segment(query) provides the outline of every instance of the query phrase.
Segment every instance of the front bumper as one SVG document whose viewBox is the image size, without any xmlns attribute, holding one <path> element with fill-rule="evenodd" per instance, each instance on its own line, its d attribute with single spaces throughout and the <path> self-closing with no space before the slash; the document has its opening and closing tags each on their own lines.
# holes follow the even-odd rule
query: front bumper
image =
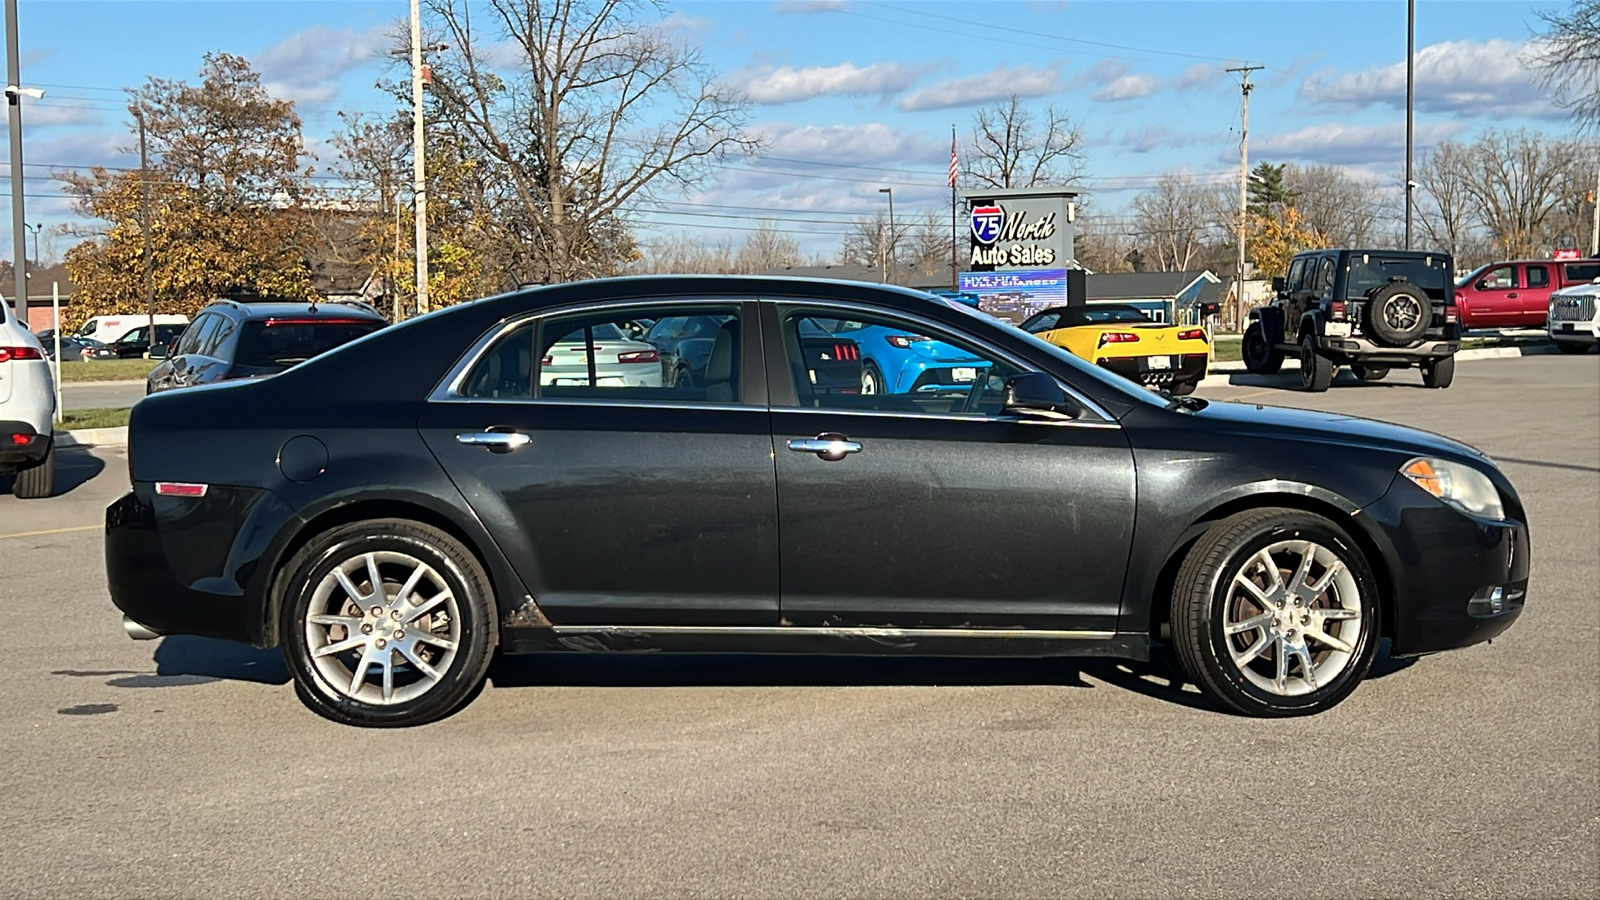
<svg viewBox="0 0 1600 900">
<path fill-rule="evenodd" d="M 1097 365 L 1138 384 L 1163 387 L 1174 384 L 1197 383 L 1204 378 L 1207 370 L 1207 353 L 1175 355 L 1166 357 L 1175 364 L 1164 369 L 1150 366 L 1150 356 L 1101 358 L 1096 360 Z"/>
<path fill-rule="evenodd" d="M 1587 343 L 1593 343 L 1600 342 L 1600 325 L 1592 321 L 1550 321 L 1547 325 L 1547 333 L 1550 338 L 1557 341 L 1569 341 Z"/>
<path fill-rule="evenodd" d="M 1370 527 L 1376 527 L 1384 537 L 1383 554 L 1391 585 L 1389 628 L 1393 656 L 1412 656 L 1478 644 L 1500 635 L 1518 618 L 1526 599 L 1530 561 L 1529 529 L 1518 517 L 1524 515 L 1514 495 L 1506 497 L 1508 520 L 1491 521 L 1468 516 L 1443 503 L 1401 476 L 1384 497 L 1357 515 Z"/>
<path fill-rule="evenodd" d="M 134 489 L 107 507 L 105 541 L 107 577 L 112 603 L 129 618 L 159 634 L 190 634 L 264 646 L 270 643 L 265 611 L 266 573 L 259 564 L 271 539 L 294 515 L 270 493 L 259 489 L 212 486 L 203 498 L 156 496 L 151 482 L 135 482 Z"/>
</svg>

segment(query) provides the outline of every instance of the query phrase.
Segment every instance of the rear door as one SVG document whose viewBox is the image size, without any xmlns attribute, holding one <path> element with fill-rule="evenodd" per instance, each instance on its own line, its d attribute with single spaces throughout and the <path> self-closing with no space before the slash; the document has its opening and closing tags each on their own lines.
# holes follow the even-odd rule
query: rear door
<svg viewBox="0 0 1600 900">
<path fill-rule="evenodd" d="M 778 624 L 777 500 L 771 437 L 755 305 L 751 302 L 685 298 L 616 304 L 575 312 L 546 314 L 507 324 L 485 340 L 426 406 L 419 424 L 425 441 L 489 530 L 544 613 L 557 625 L 712 626 L 774 626 Z M 594 380 L 545 384 L 539 370 L 553 345 L 589 347 L 585 334 L 644 319 L 660 320 L 674 315 L 711 316 L 718 325 L 701 383 L 692 385 L 656 377 L 601 381 L 617 365 L 661 368 L 660 353 L 630 350 L 627 361 L 594 356 Z"/>
<path fill-rule="evenodd" d="M 1521 325 L 1528 326 L 1542 326 L 1546 321 L 1550 294 L 1553 289 L 1551 281 L 1552 269 L 1551 264 L 1529 263 L 1523 267 L 1523 286 L 1519 307 Z"/>
</svg>

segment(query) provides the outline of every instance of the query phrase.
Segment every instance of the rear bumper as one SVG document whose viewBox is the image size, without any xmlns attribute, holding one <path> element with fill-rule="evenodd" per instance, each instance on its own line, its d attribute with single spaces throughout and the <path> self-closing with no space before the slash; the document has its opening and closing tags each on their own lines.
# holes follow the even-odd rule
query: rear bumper
<svg viewBox="0 0 1600 900">
<path fill-rule="evenodd" d="M 1170 368 L 1151 368 L 1150 357 L 1133 357 L 1101 358 L 1096 361 L 1097 365 L 1129 380 L 1144 385 L 1164 386 L 1174 384 L 1197 383 L 1204 378 L 1207 368 L 1207 354 L 1184 354 L 1171 357 L 1175 365 Z"/>
<path fill-rule="evenodd" d="M 263 646 L 268 645 L 265 610 L 265 575 L 259 565 L 268 541 L 293 516 L 271 493 L 257 489 L 212 486 L 204 498 L 157 497 L 149 482 L 136 482 L 133 489 L 106 509 L 105 549 L 108 585 L 113 604 L 130 619 L 160 634 L 191 634 Z"/>
<path fill-rule="evenodd" d="M 1318 349 L 1325 355 L 1335 359 L 1346 359 L 1370 365 L 1380 365 L 1392 367 L 1404 367 L 1425 360 L 1431 360 L 1452 356 L 1459 351 L 1459 336 L 1452 338 L 1429 338 L 1410 348 L 1397 348 L 1380 345 L 1360 336 L 1323 336 L 1318 338 Z"/>
<path fill-rule="evenodd" d="M 1518 520 L 1491 521 L 1467 516 L 1433 497 L 1401 477 L 1384 497 L 1358 514 L 1381 531 L 1388 545 L 1383 553 L 1391 578 L 1391 640 L 1395 656 L 1412 656 L 1468 646 L 1489 640 L 1503 633 L 1520 616 L 1527 594 L 1531 544 L 1527 526 Z M 1513 497 L 1507 499 L 1508 513 L 1522 514 Z"/>
<path fill-rule="evenodd" d="M 10 420 L 0 420 L 0 465 L 9 468 L 21 466 L 26 467 L 43 459 L 49 452 L 52 441 L 52 434 L 39 432 L 29 423 Z"/>
</svg>

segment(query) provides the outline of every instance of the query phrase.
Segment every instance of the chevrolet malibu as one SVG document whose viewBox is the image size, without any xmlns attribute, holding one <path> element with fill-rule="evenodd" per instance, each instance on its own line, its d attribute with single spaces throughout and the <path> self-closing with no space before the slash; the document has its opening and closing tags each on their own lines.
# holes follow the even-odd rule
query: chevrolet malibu
<svg viewBox="0 0 1600 900">
<path fill-rule="evenodd" d="M 531 289 L 445 309 L 375 333 L 269 379 L 157 394 L 134 407 L 129 430 L 132 490 L 107 509 L 106 552 L 111 595 L 131 636 L 199 635 L 282 649 L 302 701 L 321 715 L 358 726 L 411 726 L 448 716 L 476 694 L 494 653 L 660 651 L 1126 657 L 1140 660 L 1169 647 L 1192 682 L 1223 709 L 1259 717 L 1325 711 L 1357 688 L 1385 637 L 1398 657 L 1462 647 L 1496 637 L 1518 617 L 1526 594 L 1530 542 L 1519 495 L 1491 459 L 1465 444 L 1414 429 L 1351 417 L 1157 395 L 961 304 L 898 288 L 839 282 L 707 276 L 603 280 Z M 849 322 L 943 342 L 979 360 L 979 380 L 964 394 L 825 391 L 799 337 Z M 679 315 L 719 320 L 702 379 L 635 383 L 565 364 L 561 380 L 540 373 L 558 343 L 589 361 L 614 327 Z"/>
</svg>

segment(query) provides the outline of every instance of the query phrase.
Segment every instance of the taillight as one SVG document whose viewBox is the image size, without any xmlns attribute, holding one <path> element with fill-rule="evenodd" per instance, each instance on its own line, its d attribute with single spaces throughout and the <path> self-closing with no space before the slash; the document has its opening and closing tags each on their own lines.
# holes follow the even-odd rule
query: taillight
<svg viewBox="0 0 1600 900">
<path fill-rule="evenodd" d="M 43 358 L 41 351 L 30 346 L 17 346 L 15 347 L 0 347 L 0 362 L 5 362 L 11 360 L 38 360 Z"/>
<path fill-rule="evenodd" d="M 618 354 L 618 362 L 626 364 L 631 363 L 659 363 L 659 353 L 655 350 L 626 352 Z"/>
<path fill-rule="evenodd" d="M 1333 301 L 1330 305 L 1330 315 L 1332 320 L 1341 322 L 1346 321 L 1346 302 L 1342 301 Z"/>
<path fill-rule="evenodd" d="M 861 359 L 858 346 L 853 343 L 837 343 L 833 345 L 834 359 L 839 360 L 852 361 Z"/>
<path fill-rule="evenodd" d="M 1453 305 L 1447 305 L 1444 309 L 1444 321 L 1447 323 L 1454 323 L 1458 322 L 1459 311 L 1457 306 Z"/>
<path fill-rule="evenodd" d="M 1140 340 L 1137 334 L 1129 332 L 1106 332 L 1101 335 L 1098 342 L 1098 346 L 1104 346 L 1108 344 L 1118 343 L 1137 342 Z"/>
<path fill-rule="evenodd" d="M 155 482 L 155 488 L 156 494 L 166 496 L 189 497 L 204 497 L 208 489 L 208 484 L 191 483 Z"/>
<path fill-rule="evenodd" d="M 553 357 L 547 354 L 541 358 L 541 366 L 548 366 L 552 365 L 553 361 Z"/>
<path fill-rule="evenodd" d="M 1206 335 L 1203 328 L 1194 328 L 1180 331 L 1177 336 L 1181 340 L 1206 340 Z"/>
<path fill-rule="evenodd" d="M 900 349 L 909 348 L 913 343 L 927 341 L 931 339 L 927 337 L 918 335 L 890 335 L 885 339 L 893 346 Z"/>
<path fill-rule="evenodd" d="M 36 436 L 27 434 L 13 433 L 10 437 L 10 443 L 14 446 L 27 446 L 33 442 Z"/>
</svg>

